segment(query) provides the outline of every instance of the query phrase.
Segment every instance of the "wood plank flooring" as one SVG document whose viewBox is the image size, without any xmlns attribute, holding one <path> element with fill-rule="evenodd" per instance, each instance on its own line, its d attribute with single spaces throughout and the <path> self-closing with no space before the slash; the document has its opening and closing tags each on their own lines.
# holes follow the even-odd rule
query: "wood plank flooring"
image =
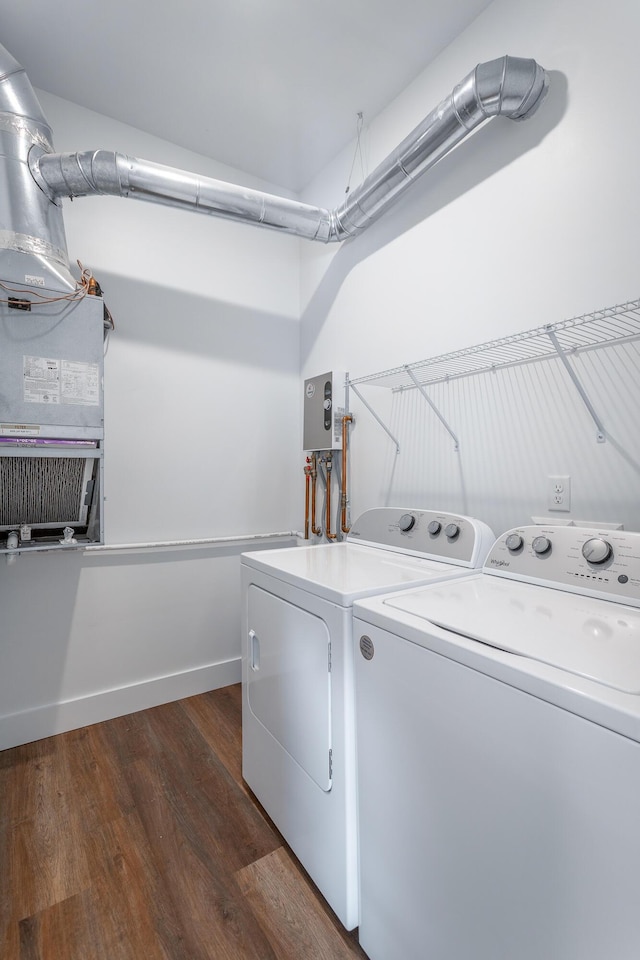
<svg viewBox="0 0 640 960">
<path fill-rule="evenodd" d="M 237 685 L 0 752 L 0 959 L 5 960 L 344 960 L 366 957 L 353 934 L 346 933 L 241 779 L 241 690 Z"/>
</svg>

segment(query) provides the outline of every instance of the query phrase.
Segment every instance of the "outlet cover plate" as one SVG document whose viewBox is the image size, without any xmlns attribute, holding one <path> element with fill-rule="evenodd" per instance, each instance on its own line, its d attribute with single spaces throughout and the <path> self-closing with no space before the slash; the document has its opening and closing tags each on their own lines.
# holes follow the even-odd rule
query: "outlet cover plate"
<svg viewBox="0 0 640 960">
<path fill-rule="evenodd" d="M 570 512 L 571 508 L 571 477 L 566 475 L 560 476 L 555 475 L 547 477 L 547 508 L 549 511 L 564 512 Z"/>
</svg>

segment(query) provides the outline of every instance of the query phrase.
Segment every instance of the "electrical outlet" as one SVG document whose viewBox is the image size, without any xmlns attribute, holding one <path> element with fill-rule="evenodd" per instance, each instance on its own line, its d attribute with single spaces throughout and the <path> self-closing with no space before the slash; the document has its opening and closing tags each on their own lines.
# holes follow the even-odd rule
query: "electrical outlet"
<svg viewBox="0 0 640 960">
<path fill-rule="evenodd" d="M 549 476 L 547 482 L 547 508 L 551 511 L 563 511 L 567 512 L 571 510 L 571 480 L 570 476 Z"/>
</svg>

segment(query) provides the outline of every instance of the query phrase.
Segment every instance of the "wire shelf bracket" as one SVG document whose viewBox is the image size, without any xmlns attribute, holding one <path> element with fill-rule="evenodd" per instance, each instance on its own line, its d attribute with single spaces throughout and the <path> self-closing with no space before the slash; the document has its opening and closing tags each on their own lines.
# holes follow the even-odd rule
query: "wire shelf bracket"
<svg viewBox="0 0 640 960">
<path fill-rule="evenodd" d="M 408 364 L 405 368 L 409 376 L 421 394 L 450 435 L 454 442 L 454 448 L 456 452 L 459 450 L 459 442 L 458 438 L 440 412 L 427 393 L 424 387 L 415 376 Z"/>
<path fill-rule="evenodd" d="M 394 443 L 396 447 L 396 455 L 400 454 L 400 447 L 399 442 L 372 407 L 357 388 L 352 381 L 349 384 L 349 388 L 353 391 L 372 416 Z"/>
<path fill-rule="evenodd" d="M 561 347 L 557 337 L 552 327 L 549 327 L 547 332 L 557 354 L 573 383 L 578 393 L 596 426 L 597 430 L 596 436 L 597 442 L 602 443 L 606 442 L 606 434 L 602 423 L 582 384 Z"/>
</svg>

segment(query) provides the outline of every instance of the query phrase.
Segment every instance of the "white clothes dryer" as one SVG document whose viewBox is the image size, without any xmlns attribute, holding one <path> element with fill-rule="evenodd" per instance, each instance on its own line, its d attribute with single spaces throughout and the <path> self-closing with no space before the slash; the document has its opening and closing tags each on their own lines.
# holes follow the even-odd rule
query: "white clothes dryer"
<svg viewBox="0 0 640 960">
<path fill-rule="evenodd" d="M 602 960 L 638 960 L 640 943 L 640 533 L 538 525 L 509 531 L 494 544 L 482 571 L 464 580 L 356 602 L 354 612 L 361 895 L 360 943 L 372 960 Z"/>
<path fill-rule="evenodd" d="M 466 576 L 480 567 L 495 537 L 484 523 L 470 518 L 433 511 L 381 508 L 362 513 L 345 542 L 246 553 L 242 555 L 243 715 L 243 777 L 344 925 L 351 930 L 358 922 L 357 845 L 353 682 L 352 605 L 355 599 L 427 583 Z"/>
</svg>

